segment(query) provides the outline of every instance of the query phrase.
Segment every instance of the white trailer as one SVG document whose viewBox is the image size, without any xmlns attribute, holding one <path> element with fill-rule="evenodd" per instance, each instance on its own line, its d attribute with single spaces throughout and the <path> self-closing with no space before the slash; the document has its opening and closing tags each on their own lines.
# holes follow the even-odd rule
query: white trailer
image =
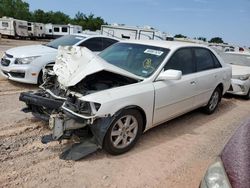
<svg viewBox="0 0 250 188">
<path fill-rule="evenodd" d="M 41 23 L 32 22 L 28 22 L 28 34 L 30 38 L 44 38 L 45 36 L 45 24 Z"/>
<path fill-rule="evenodd" d="M 123 24 L 115 24 L 111 25 L 102 25 L 101 28 L 101 34 L 107 36 L 109 36 L 121 39 L 134 39 L 141 40 L 139 39 L 148 40 L 166 40 L 170 38 L 167 34 L 157 30 L 149 26 L 142 27 L 134 26 L 126 26 Z"/>
<path fill-rule="evenodd" d="M 64 35 L 73 34 L 82 33 L 82 26 L 76 25 L 70 25 L 72 24 L 64 25 L 57 25 L 53 24 L 49 23 L 51 24 L 45 24 L 45 33 L 47 38 L 56 38 Z"/>
<path fill-rule="evenodd" d="M 29 22 L 22 20 L 20 20 L 8 17 L 4 17 L 0 18 L 0 33 L 2 36 L 15 37 L 28 37 L 28 27 L 27 23 Z"/>
</svg>

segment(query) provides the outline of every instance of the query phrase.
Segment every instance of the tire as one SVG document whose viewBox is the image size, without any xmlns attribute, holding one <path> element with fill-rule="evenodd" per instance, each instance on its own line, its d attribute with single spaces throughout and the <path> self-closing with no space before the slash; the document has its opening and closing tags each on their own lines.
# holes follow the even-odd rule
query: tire
<svg viewBox="0 0 250 188">
<path fill-rule="evenodd" d="M 43 71 L 41 70 L 38 76 L 37 84 L 40 85 L 43 83 Z"/>
<path fill-rule="evenodd" d="M 125 109 L 115 118 L 108 130 L 105 136 L 103 144 L 103 148 L 109 153 L 113 155 L 117 155 L 122 154 L 128 151 L 134 146 L 141 135 L 143 130 L 143 123 L 142 116 L 139 111 L 132 109 Z M 133 125 L 132 127 L 130 126 Z"/>
<path fill-rule="evenodd" d="M 248 100 L 250 99 L 250 87 L 247 94 L 247 95 L 244 96 L 245 99 Z"/>
<path fill-rule="evenodd" d="M 203 108 L 203 112 L 210 115 L 211 114 L 215 111 L 218 106 L 219 102 L 220 103 L 222 96 L 222 92 L 220 88 L 218 86 L 213 92 L 211 96 L 207 105 Z"/>
</svg>

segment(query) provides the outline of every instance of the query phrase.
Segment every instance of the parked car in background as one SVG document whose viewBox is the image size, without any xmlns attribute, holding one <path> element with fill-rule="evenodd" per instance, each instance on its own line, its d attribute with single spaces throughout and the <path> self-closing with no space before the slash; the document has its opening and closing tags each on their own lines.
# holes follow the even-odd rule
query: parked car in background
<svg viewBox="0 0 250 188">
<path fill-rule="evenodd" d="M 241 125 L 225 146 L 223 150 L 217 159 L 213 164 L 209 166 L 199 188 L 249 188 L 250 184 L 250 149 L 249 151 L 250 145 L 250 119 L 249 119 Z"/>
<path fill-rule="evenodd" d="M 234 62 L 234 64 L 232 64 L 232 73 L 231 86 L 228 91 L 228 93 L 236 95 L 242 96 L 246 99 L 250 99 L 250 65 L 237 62 Z"/>
<path fill-rule="evenodd" d="M 44 83 L 45 91 L 51 95 L 32 93 L 22 93 L 20 99 L 26 103 L 29 111 L 40 105 L 42 109 L 41 113 L 46 114 L 50 114 L 50 122 L 49 124 L 53 131 L 52 135 L 46 137 L 44 142 L 69 138 L 73 135 L 77 135 L 84 128 L 91 130 L 95 142 L 91 144 L 92 150 L 86 150 L 92 152 L 99 148 L 103 148 L 111 154 L 121 154 L 127 151 L 133 147 L 143 132 L 155 126 L 181 115 L 194 109 L 202 107 L 207 114 L 213 113 L 217 107 L 223 94 L 227 91 L 230 85 L 231 74 L 231 67 L 223 62 L 217 54 L 209 48 L 205 46 L 196 44 L 178 42 L 156 41 L 131 41 L 127 42 L 120 42 L 113 45 L 105 50 L 97 56 L 87 49 L 76 47 L 71 48 L 65 47 L 60 47 L 54 69 L 54 79 L 58 81 L 56 90 L 51 83 Z M 52 78 L 47 81 L 51 82 Z M 74 159 L 78 158 L 79 154 Z"/>
<path fill-rule="evenodd" d="M 96 53 L 98 53 L 109 46 L 119 41 L 118 40 L 100 35 L 90 35 L 76 34 L 74 35 L 66 35 L 50 42 L 44 45 L 32 45 L 13 48 L 6 51 L 3 56 L 1 60 L 0 71 L 2 75 L 11 80 L 25 83 L 36 84 L 41 84 L 43 81 L 43 73 L 42 69 L 44 66 L 54 64 L 57 53 L 58 46 L 82 46 L 86 47 Z"/>
</svg>

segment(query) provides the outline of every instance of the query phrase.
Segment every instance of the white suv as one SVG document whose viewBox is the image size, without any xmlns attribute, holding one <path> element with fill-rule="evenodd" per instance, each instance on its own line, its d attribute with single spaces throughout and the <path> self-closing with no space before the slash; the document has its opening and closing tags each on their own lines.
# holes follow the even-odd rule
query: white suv
<svg viewBox="0 0 250 188">
<path fill-rule="evenodd" d="M 3 56 L 1 60 L 0 71 L 4 77 L 8 78 L 11 80 L 25 83 L 36 84 L 41 84 L 43 75 L 42 68 L 49 64 L 54 64 L 57 54 L 57 50 L 59 46 L 82 46 L 86 47 L 92 51 L 97 53 L 101 51 L 114 43 L 118 42 L 118 40 L 113 38 L 107 37 L 100 35 L 91 35 L 76 34 L 72 35 L 68 35 L 64 36 L 52 41 L 45 45 L 32 45 L 13 48 L 6 51 Z"/>
</svg>

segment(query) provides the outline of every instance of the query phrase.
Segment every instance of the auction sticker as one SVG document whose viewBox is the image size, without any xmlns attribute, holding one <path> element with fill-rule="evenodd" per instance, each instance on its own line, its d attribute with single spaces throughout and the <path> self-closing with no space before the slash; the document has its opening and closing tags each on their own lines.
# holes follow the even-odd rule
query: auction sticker
<svg viewBox="0 0 250 188">
<path fill-rule="evenodd" d="M 160 56 L 165 52 L 161 51 L 152 49 L 147 49 L 143 52 L 145 53 L 158 56 Z"/>
</svg>

